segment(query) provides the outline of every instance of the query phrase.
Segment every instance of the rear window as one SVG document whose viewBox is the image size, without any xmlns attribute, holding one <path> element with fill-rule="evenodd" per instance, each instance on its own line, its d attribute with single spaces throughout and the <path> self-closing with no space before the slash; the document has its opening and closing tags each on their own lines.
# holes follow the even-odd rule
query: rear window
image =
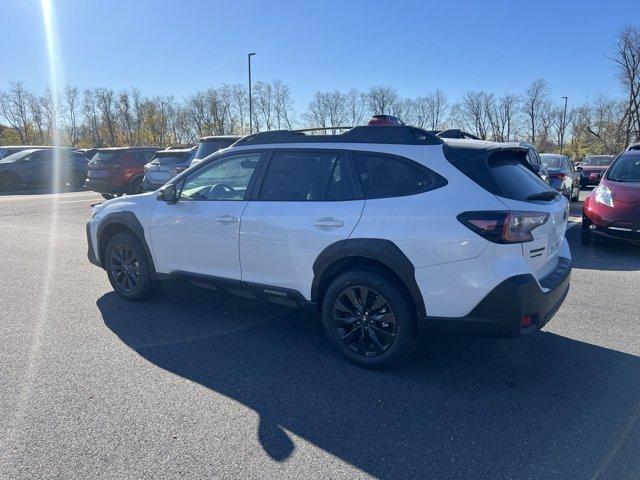
<svg viewBox="0 0 640 480">
<path fill-rule="evenodd" d="M 517 152 L 495 152 L 487 158 L 471 158 L 457 162 L 455 166 L 471 179 L 489 192 L 502 197 L 519 201 L 527 201 L 528 197 L 547 191 L 554 191 L 528 167 L 523 164 Z"/>
<path fill-rule="evenodd" d="M 152 160 L 152 162 L 162 165 L 175 165 L 183 163 L 190 157 L 190 153 L 170 154 L 169 155 L 156 153 L 156 154 Z"/>
<path fill-rule="evenodd" d="M 614 157 L 610 156 L 590 156 L 585 158 L 581 163 L 581 165 L 592 166 L 602 166 L 600 167 L 609 166 L 612 162 Z"/>
<path fill-rule="evenodd" d="M 548 168 L 561 168 L 564 166 L 562 157 L 550 156 L 541 155 L 541 159 L 543 164 Z"/>
<path fill-rule="evenodd" d="M 107 163 L 112 161 L 116 159 L 116 158 L 120 152 L 114 151 L 100 151 L 96 153 L 92 159 L 92 161 L 99 163 L 103 162 Z"/>
</svg>

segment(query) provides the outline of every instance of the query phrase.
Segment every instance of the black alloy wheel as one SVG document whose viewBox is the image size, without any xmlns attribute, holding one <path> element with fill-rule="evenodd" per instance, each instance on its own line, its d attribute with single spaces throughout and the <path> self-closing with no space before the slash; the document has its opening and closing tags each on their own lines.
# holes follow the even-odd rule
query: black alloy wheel
<svg viewBox="0 0 640 480">
<path fill-rule="evenodd" d="M 338 296 L 333 306 L 333 318 L 334 326 L 337 331 L 339 341 L 354 352 L 365 357 L 374 357 L 382 354 L 390 348 L 396 338 L 396 318 L 390 304 L 384 296 L 372 288 L 360 285 L 346 287 Z"/>
<path fill-rule="evenodd" d="M 109 268 L 113 278 L 118 288 L 125 293 L 131 293 L 136 291 L 140 285 L 141 275 L 140 265 L 137 256 L 131 247 L 125 244 L 117 244 L 111 251 L 109 262 Z"/>
</svg>

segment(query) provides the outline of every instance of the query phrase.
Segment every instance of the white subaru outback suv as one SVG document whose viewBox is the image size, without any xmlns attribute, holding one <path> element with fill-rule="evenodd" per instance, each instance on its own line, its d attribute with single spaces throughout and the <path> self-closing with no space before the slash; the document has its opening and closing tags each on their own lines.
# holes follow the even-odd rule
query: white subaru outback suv
<svg viewBox="0 0 640 480">
<path fill-rule="evenodd" d="M 406 358 L 420 330 L 516 336 L 542 328 L 560 307 L 569 289 L 571 258 L 565 234 L 569 202 L 546 184 L 529 168 L 526 148 L 484 141 L 444 139 L 430 132 L 408 126 L 364 126 L 336 135 L 307 135 L 293 131 L 264 132 L 248 136 L 184 172 L 156 192 L 114 199 L 95 206 L 87 228 L 89 261 L 105 269 L 115 291 L 128 301 L 149 298 L 166 277 L 181 277 L 203 285 L 277 302 L 315 306 L 320 311 L 327 336 L 347 358 L 366 367 L 385 367 Z"/>
</svg>

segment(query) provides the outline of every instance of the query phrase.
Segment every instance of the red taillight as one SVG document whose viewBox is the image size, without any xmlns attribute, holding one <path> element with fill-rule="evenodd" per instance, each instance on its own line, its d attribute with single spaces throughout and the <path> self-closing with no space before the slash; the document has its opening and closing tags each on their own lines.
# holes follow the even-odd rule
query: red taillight
<svg viewBox="0 0 640 480">
<path fill-rule="evenodd" d="M 466 212 L 457 216 L 458 220 L 473 231 L 486 239 L 495 243 L 520 243 L 533 241 L 532 230 L 543 224 L 549 219 L 549 214 L 544 212 L 500 211 L 478 211 L 476 212 Z"/>
<path fill-rule="evenodd" d="M 554 178 L 559 180 L 563 180 L 565 179 L 567 175 L 564 173 L 552 173 L 548 176 L 550 176 L 550 178 Z"/>
<path fill-rule="evenodd" d="M 530 327 L 533 323 L 533 317 L 530 315 L 526 315 L 522 317 L 521 322 L 521 328 L 526 328 Z"/>
</svg>

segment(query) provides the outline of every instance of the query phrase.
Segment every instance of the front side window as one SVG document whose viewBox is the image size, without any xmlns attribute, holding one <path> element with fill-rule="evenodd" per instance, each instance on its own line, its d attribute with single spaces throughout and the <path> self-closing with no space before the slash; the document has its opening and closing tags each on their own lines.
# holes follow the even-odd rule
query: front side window
<svg viewBox="0 0 640 480">
<path fill-rule="evenodd" d="M 444 179 L 428 169 L 409 160 L 402 160 L 396 157 L 374 153 L 359 152 L 354 154 L 359 177 L 367 199 L 412 195 L 430 190 L 446 183 Z"/>
<path fill-rule="evenodd" d="M 263 182 L 259 200 L 274 201 L 319 201 L 328 200 L 337 201 L 354 199 L 356 195 L 352 179 L 349 173 L 346 154 L 342 152 L 324 151 L 278 151 L 273 154 Z"/>
<path fill-rule="evenodd" d="M 203 168 L 198 170 L 187 178 L 182 188 L 180 199 L 189 201 L 198 200 L 202 201 L 211 200 L 243 200 L 251 178 L 260 160 L 261 153 L 246 153 L 218 159 L 210 163 Z"/>
</svg>

